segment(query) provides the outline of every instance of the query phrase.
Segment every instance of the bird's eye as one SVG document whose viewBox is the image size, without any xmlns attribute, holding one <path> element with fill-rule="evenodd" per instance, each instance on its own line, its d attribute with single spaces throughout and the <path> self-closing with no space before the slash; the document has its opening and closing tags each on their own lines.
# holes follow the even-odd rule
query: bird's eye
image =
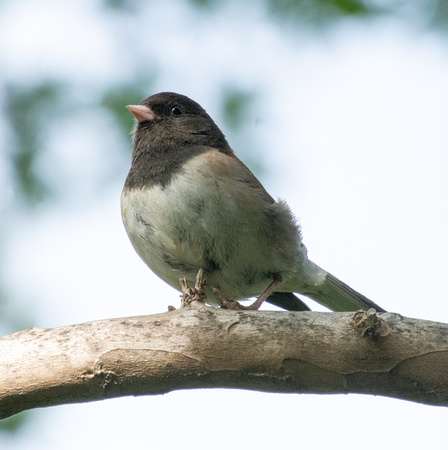
<svg viewBox="0 0 448 450">
<path fill-rule="evenodd" d="M 173 115 L 178 116 L 182 114 L 182 111 L 180 107 L 176 105 L 171 108 L 171 113 L 172 111 Z"/>
</svg>

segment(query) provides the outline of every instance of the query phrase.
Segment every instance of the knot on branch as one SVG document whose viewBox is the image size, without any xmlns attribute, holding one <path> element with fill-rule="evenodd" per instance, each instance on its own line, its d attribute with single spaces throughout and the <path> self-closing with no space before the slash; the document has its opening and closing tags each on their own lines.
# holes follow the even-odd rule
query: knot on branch
<svg viewBox="0 0 448 450">
<path fill-rule="evenodd" d="M 352 319 L 356 328 L 360 328 L 363 337 L 368 337 L 373 340 L 377 340 L 390 334 L 390 328 L 386 321 L 380 318 L 377 313 L 375 309 L 372 308 L 367 311 L 359 311 L 355 313 Z"/>
</svg>

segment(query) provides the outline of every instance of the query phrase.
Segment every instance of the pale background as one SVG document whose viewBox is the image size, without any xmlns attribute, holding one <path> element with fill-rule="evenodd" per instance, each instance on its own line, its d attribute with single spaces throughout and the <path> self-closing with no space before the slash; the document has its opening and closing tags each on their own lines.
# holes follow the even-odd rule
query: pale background
<svg viewBox="0 0 448 450">
<path fill-rule="evenodd" d="M 448 322 L 447 281 L 447 177 L 448 57 L 446 36 L 389 16 L 369 23 L 350 20 L 315 34 L 288 22 L 281 27 L 261 5 L 231 2 L 214 10 L 197 10 L 184 0 L 150 2 L 135 13 L 110 10 L 106 18 L 96 2 L 18 1 L 0 4 L 0 59 L 3 102 L 11 85 L 32 86 L 44 80 L 62 81 L 68 86 L 62 113 L 44 109 L 37 114 L 54 114 L 53 125 L 45 135 L 45 147 L 36 162 L 37 171 L 54 189 L 53 197 L 29 208 L 20 201 L 9 158 L 14 143 L 5 106 L 0 131 L 0 173 L 2 334 L 31 326 L 52 327 L 104 318 L 150 314 L 165 311 L 168 304 L 178 304 L 178 294 L 151 273 L 134 252 L 122 226 L 118 201 L 130 160 L 130 143 L 109 111 L 105 84 L 114 95 L 121 85 L 135 86 L 140 98 L 123 99 L 123 106 L 165 89 L 185 94 L 202 104 L 223 130 L 238 155 L 253 169 L 273 196 L 286 199 L 301 223 L 310 258 L 388 310 L 423 319 Z M 315 448 L 446 448 L 448 410 L 387 398 L 356 395 L 335 396 L 270 394 L 232 390 L 200 390 L 175 392 L 155 397 L 125 398 L 87 404 L 67 405 L 33 411 L 18 430 L 0 432 L 0 449 L 144 448 L 167 449 L 308 447 Z M 241 126 L 227 121 L 220 106 L 225 86 L 248 95 Z M 325 309 L 309 301 L 313 310 Z"/>
</svg>

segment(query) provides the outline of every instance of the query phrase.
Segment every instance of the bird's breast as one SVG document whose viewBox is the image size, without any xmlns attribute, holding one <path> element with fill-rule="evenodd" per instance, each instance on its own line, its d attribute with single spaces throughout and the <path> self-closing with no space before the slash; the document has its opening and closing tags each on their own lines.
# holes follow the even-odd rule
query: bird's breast
<svg viewBox="0 0 448 450">
<path fill-rule="evenodd" d="M 276 273 L 284 273 L 297 264 L 300 257 L 299 250 L 300 236 L 289 210 L 285 204 L 268 201 L 258 188 L 250 185 L 244 177 L 236 178 L 232 176 L 232 159 L 224 155 L 218 156 L 213 162 L 219 169 L 218 158 L 222 158 L 222 163 L 231 165 L 219 173 L 204 162 L 203 154 L 186 161 L 182 170 L 175 174 L 166 186 L 154 185 L 123 190 L 121 202 L 123 222 L 132 243 L 138 254 L 155 273 L 175 288 L 179 288 L 179 277 L 184 276 L 193 281 L 198 269 L 204 269 L 209 286 L 219 288 L 227 298 L 244 298 L 261 293 Z"/>
</svg>

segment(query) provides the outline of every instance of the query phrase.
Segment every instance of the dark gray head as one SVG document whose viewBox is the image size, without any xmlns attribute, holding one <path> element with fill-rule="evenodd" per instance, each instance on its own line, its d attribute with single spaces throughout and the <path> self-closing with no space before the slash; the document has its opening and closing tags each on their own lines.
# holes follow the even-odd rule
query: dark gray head
<svg viewBox="0 0 448 450">
<path fill-rule="evenodd" d="M 168 92 L 162 92 L 147 98 L 138 105 L 132 105 L 126 106 L 136 118 L 138 122 L 134 131 L 134 144 L 131 170 L 125 185 L 136 185 L 160 183 L 165 186 L 175 172 L 182 169 L 182 163 L 190 158 L 213 148 L 225 153 L 232 153 L 224 135 L 212 119 L 200 105 L 184 95 Z"/>
<path fill-rule="evenodd" d="M 134 106 L 128 106 L 129 110 L 135 115 L 138 121 L 135 132 L 135 141 L 143 141 L 147 144 L 149 140 L 152 145 L 164 145 L 168 143 L 175 143 L 179 145 L 205 145 L 221 149 L 225 149 L 228 145 L 224 135 L 204 109 L 200 105 L 184 95 L 168 92 L 162 92 L 149 97 L 141 102 L 138 108 L 147 108 L 147 112 L 140 114 L 133 111 Z"/>
</svg>

